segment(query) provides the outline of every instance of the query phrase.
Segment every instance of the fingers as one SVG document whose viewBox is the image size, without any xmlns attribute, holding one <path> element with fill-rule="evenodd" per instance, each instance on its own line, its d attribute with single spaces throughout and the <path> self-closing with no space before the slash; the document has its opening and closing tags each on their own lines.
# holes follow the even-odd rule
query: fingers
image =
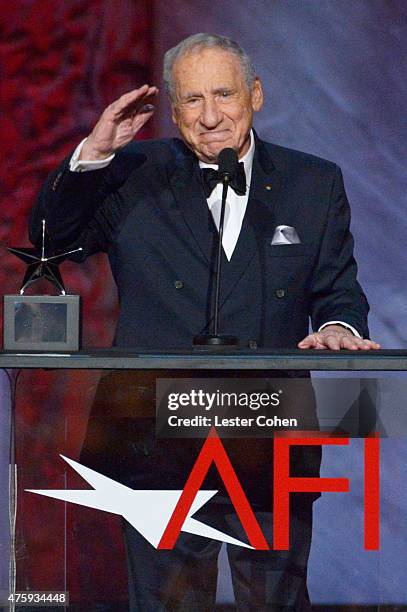
<svg viewBox="0 0 407 612">
<path fill-rule="evenodd" d="M 134 115 L 139 112 L 151 112 L 153 109 L 151 102 L 158 93 L 158 88 L 154 86 L 150 86 L 146 84 L 141 87 L 124 94 L 117 100 L 110 105 L 106 110 L 111 114 L 113 119 L 117 120 L 121 120 L 129 116 Z"/>
<path fill-rule="evenodd" d="M 325 344 L 319 341 L 319 338 L 317 334 L 310 334 L 299 343 L 298 342 L 298 347 L 302 349 L 324 349 L 326 348 Z"/>
<path fill-rule="evenodd" d="M 146 105 L 141 108 L 139 112 L 134 115 L 131 120 L 132 129 L 134 133 L 137 133 L 141 128 L 151 117 L 155 111 L 155 107 L 151 105 Z"/>
<path fill-rule="evenodd" d="M 117 100 L 107 107 L 100 117 L 88 138 L 82 150 L 81 158 L 90 161 L 104 159 L 125 146 L 133 139 L 137 132 L 151 117 L 154 112 L 154 106 L 150 103 L 158 93 L 157 87 L 146 85 L 124 94 Z"/>
<path fill-rule="evenodd" d="M 343 333 L 335 331 L 324 331 L 311 334 L 302 340 L 297 346 L 301 349 L 327 349 L 336 351 L 341 349 L 348 350 L 373 350 L 381 348 L 379 343 L 366 339 L 362 339 L 345 332 Z"/>
<path fill-rule="evenodd" d="M 381 345 L 378 343 L 374 341 L 366 339 L 364 339 L 363 342 L 364 343 L 363 350 L 369 350 L 374 349 L 372 350 L 377 350 L 381 348 Z"/>
</svg>

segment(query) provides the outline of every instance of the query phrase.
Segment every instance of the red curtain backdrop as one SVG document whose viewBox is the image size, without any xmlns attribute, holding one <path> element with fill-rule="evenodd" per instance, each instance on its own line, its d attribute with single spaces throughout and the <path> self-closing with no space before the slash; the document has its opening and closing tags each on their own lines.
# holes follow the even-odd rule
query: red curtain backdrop
<svg viewBox="0 0 407 612">
<path fill-rule="evenodd" d="M 103 108 L 124 92 L 151 80 L 152 36 L 152 0 L 17 0 L 1 2 L 1 55 L 2 59 L 0 137 L 3 153 L 0 169 L 1 194 L 0 211 L 0 237 L 1 253 L 0 280 L 3 293 L 18 293 L 24 270 L 23 264 L 5 250 L 5 246 L 28 246 L 27 219 L 37 193 L 46 176 L 89 132 Z M 89 609 L 92 601 L 118 601 L 126 598 L 126 577 L 119 523 L 107 515 L 84 509 L 67 509 L 67 518 L 62 507 L 24 492 L 24 488 L 60 488 L 79 484 L 75 481 L 63 482 L 64 463 L 57 457 L 60 452 L 77 459 L 97 378 L 97 374 L 75 373 L 43 373 L 26 371 L 21 376 L 17 398 L 18 418 L 18 436 L 17 457 L 20 477 L 17 552 L 18 588 L 31 590 L 64 589 L 66 572 L 71 600 L 88 602 L 83 609 Z M 95 256 L 80 266 L 66 261 L 61 268 L 68 292 L 83 296 L 84 346 L 108 346 L 112 338 L 116 307 L 116 295 L 104 256 Z M 140 137 L 151 137 L 151 123 Z M 66 543 L 64 537 L 65 525 L 69 528 Z"/>
<path fill-rule="evenodd" d="M 65 3 L 58 0 L 18 0 L 14 2 L 1 1 L 2 30 L 1 47 L 2 62 L 0 135 L 3 151 L 3 158 L 0 169 L 1 192 L 0 213 L 1 217 L 0 242 L 2 246 L 27 244 L 26 220 L 37 193 L 47 173 L 73 149 L 87 134 L 103 108 L 122 93 L 149 80 L 152 51 L 151 23 L 152 19 L 151 0 L 71 0 Z M 111 290 L 107 291 L 98 260 L 94 260 L 81 268 L 69 263 L 63 268 L 67 286 L 71 292 L 78 292 L 84 297 L 86 322 L 85 343 L 104 345 L 111 339 L 111 312 L 114 300 Z M 22 263 L 3 252 L 4 264 L 1 268 L 3 291 L 15 292 L 22 273 Z M 143 136 L 150 136 L 151 128 L 147 128 Z"/>
</svg>

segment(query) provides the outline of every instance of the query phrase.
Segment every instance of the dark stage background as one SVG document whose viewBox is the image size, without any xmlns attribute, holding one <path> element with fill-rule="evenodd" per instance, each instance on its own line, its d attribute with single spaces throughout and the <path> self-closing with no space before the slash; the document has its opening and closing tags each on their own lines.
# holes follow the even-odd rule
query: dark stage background
<svg viewBox="0 0 407 612">
<path fill-rule="evenodd" d="M 199 31 L 222 33 L 237 39 L 251 55 L 265 87 L 266 105 L 255 121 L 261 138 L 331 159 L 342 167 L 353 214 L 353 226 L 361 280 L 371 304 L 370 334 L 386 348 L 405 348 L 407 344 L 406 254 L 407 218 L 405 157 L 407 84 L 407 3 L 403 0 L 300 0 L 208 1 L 96 0 L 20 0 L 0 3 L 2 60 L 0 136 L 2 144 L 0 226 L 1 247 L 27 245 L 26 219 L 44 176 L 87 135 L 101 110 L 120 94 L 145 82 L 161 84 L 160 69 L 163 51 L 186 36 Z M 95 600 L 118 601 L 126 597 L 122 544 L 117 522 L 100 513 L 69 508 L 67 521 L 70 531 L 67 542 L 61 537 L 50 547 L 56 533 L 64 529 L 64 520 L 49 510 L 49 502 L 24 502 L 19 517 L 19 574 L 22 588 L 57 589 L 64 586 L 66 567 L 71 598 L 76 601 Z M 76 459 L 80 446 L 96 378 L 82 373 L 59 375 L 24 372 L 18 398 L 19 462 L 31 488 L 41 483 L 41 488 L 59 487 L 63 466 L 56 456 L 60 451 Z M 398 524 L 390 531 L 396 545 L 382 563 L 394 578 L 377 583 L 378 559 L 361 559 L 365 585 L 356 574 L 345 595 L 329 570 L 318 565 L 317 554 L 310 587 L 316 601 L 374 603 L 378 601 L 400 603 L 406 598 L 402 590 L 407 569 L 405 550 L 406 529 Z M 108 346 L 112 338 L 116 308 L 116 295 L 104 256 L 94 256 L 80 266 L 67 262 L 62 268 L 68 289 L 84 297 L 84 343 L 88 346 Z M 23 273 L 21 263 L 2 250 L 0 276 L 3 293 L 15 293 Z M 166 99 L 162 92 L 154 121 L 147 125 L 142 137 L 167 136 L 172 133 Z M 406 508 L 406 490 L 389 491 L 398 512 Z M 394 454 L 388 468 L 400 486 L 403 480 L 397 469 L 402 456 Z M 229 586 L 222 584 L 222 598 L 227 599 Z M 349 581 L 345 563 L 340 568 L 345 581 Z M 397 564 L 392 561 L 394 551 L 402 552 Z M 317 536 L 315 547 L 323 546 L 323 537 Z M 106 557 L 110 576 L 106 581 Z M 78 542 L 87 550 L 79 553 Z M 339 561 L 332 555 L 332 566 Z"/>
</svg>

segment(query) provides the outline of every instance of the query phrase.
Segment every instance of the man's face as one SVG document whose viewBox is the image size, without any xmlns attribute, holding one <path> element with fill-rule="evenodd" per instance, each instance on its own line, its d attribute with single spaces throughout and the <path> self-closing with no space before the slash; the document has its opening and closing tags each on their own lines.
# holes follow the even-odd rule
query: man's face
<svg viewBox="0 0 407 612">
<path fill-rule="evenodd" d="M 173 70 L 175 93 L 175 99 L 172 103 L 172 119 L 178 127 L 183 139 L 201 161 L 215 163 L 220 151 L 226 147 L 234 148 L 240 159 L 250 147 L 250 130 L 252 126 L 253 112 L 261 109 L 263 98 L 260 80 L 255 80 L 252 90 L 248 89 L 238 56 L 218 48 L 205 48 L 198 51 L 193 51 L 182 56 L 176 61 Z"/>
</svg>

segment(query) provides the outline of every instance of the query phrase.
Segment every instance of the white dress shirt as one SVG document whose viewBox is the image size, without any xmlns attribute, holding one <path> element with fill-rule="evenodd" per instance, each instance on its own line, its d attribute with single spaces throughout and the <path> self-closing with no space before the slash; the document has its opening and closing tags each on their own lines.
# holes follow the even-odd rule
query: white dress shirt
<svg viewBox="0 0 407 612">
<path fill-rule="evenodd" d="M 230 261 L 237 243 L 240 233 L 248 201 L 250 186 L 255 145 L 252 130 L 250 133 L 250 146 L 248 152 L 238 161 L 243 162 L 246 178 L 246 193 L 243 195 L 238 195 L 232 188 L 228 188 L 225 215 L 225 220 L 222 245 L 227 258 Z M 222 195 L 223 187 L 222 183 L 218 183 L 207 200 L 208 206 L 211 212 L 217 227 L 219 228 Z M 210 164 L 199 161 L 200 168 L 209 168 L 218 169 L 218 164 Z"/>
<path fill-rule="evenodd" d="M 250 146 L 248 151 L 239 161 L 243 162 L 246 176 L 246 195 L 239 195 L 231 188 L 228 189 L 225 215 L 225 221 L 222 245 L 227 258 L 230 261 L 238 240 L 247 206 L 250 188 L 255 146 L 253 131 L 251 129 L 250 136 Z M 104 168 L 114 159 L 115 153 L 102 160 L 93 161 L 79 160 L 83 145 L 86 139 L 84 139 L 75 150 L 71 158 L 69 167 L 72 172 L 85 172 Z M 216 226 L 219 226 L 220 213 L 222 193 L 222 183 L 217 184 L 207 201 L 208 206 L 213 216 Z M 318 331 L 322 331 L 326 326 L 335 324 L 340 325 L 351 331 L 357 337 L 361 338 L 359 332 L 352 326 L 342 321 L 328 321 L 321 326 Z M 199 161 L 200 168 L 213 168 L 217 170 L 219 166 Z"/>
</svg>

